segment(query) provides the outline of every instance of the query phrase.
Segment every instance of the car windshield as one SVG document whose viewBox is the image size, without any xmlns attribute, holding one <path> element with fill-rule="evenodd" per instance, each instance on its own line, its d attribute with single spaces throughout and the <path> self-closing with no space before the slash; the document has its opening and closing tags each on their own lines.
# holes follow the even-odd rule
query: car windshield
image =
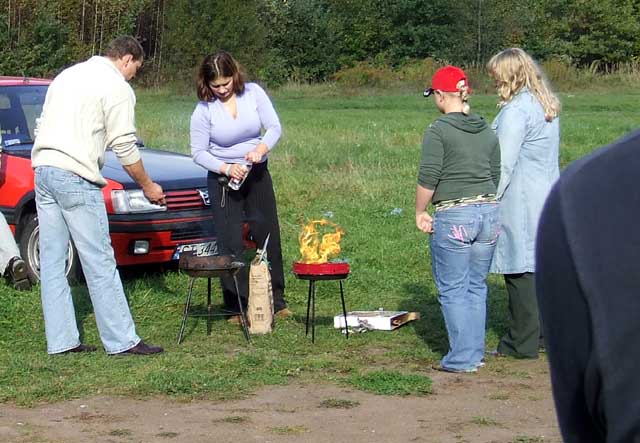
<svg viewBox="0 0 640 443">
<path fill-rule="evenodd" d="M 2 144 L 5 150 L 18 150 L 31 149 L 35 137 L 34 130 L 36 126 L 36 120 L 41 114 L 48 86 L 42 85 L 27 86 L 4 86 L 0 87 L 0 132 L 2 136 Z"/>
</svg>

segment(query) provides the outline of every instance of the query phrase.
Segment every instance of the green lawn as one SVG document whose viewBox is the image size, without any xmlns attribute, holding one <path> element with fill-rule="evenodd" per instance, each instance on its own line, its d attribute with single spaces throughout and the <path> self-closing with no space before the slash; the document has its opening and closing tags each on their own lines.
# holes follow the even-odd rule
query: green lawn
<svg viewBox="0 0 640 443">
<path fill-rule="evenodd" d="M 340 95 L 329 87 L 286 89 L 273 95 L 284 129 L 284 137 L 269 160 L 278 199 L 286 267 L 298 258 L 297 237 L 302 222 L 332 213 L 332 220 L 345 230 L 342 258 L 349 259 L 353 273 L 345 283 L 347 309 L 401 309 L 421 312 L 423 319 L 393 332 L 369 332 L 346 339 L 332 327 L 332 317 L 341 311 L 337 282 L 318 283 L 318 322 L 315 345 L 303 334 L 307 287 L 287 270 L 287 298 L 297 317 L 279 322 L 273 335 L 253 338 L 253 345 L 246 344 L 238 327 L 216 319 L 212 336 L 206 337 L 204 319 L 190 318 L 183 344 L 175 345 L 188 278 L 173 269 L 164 272 L 160 267 L 124 270 L 124 280 L 139 334 L 147 340 L 165 346 L 167 353 L 151 358 L 110 358 L 100 351 L 91 355 L 47 356 L 38 288 L 22 294 L 0 285 L 0 400 L 25 404 L 99 394 L 144 396 L 161 393 L 189 398 L 229 398 L 241 396 L 265 384 L 285 384 L 294 379 L 348 383 L 362 388 L 363 380 L 372 389 L 383 380 L 392 380 L 380 392 L 399 385 L 398 393 L 427 391 L 428 381 L 418 375 L 442 354 L 447 342 L 430 270 L 428 238 L 414 227 L 413 206 L 416 170 L 424 128 L 437 114 L 431 102 L 423 99 L 419 91 L 412 95 Z M 563 166 L 638 127 L 640 95 L 563 95 L 561 162 Z M 188 153 L 188 126 L 195 99 L 148 91 L 138 91 L 137 121 L 140 135 L 148 146 Z M 505 291 L 499 279 L 492 275 L 487 338 L 491 346 L 505 330 Z M 78 318 L 86 343 L 100 344 L 85 286 L 74 288 Z M 497 112 L 493 95 L 472 98 L 472 108 L 490 120 Z M 204 296 L 196 297 L 196 305 L 204 303 Z M 206 290 L 202 280 L 198 289 Z"/>
</svg>

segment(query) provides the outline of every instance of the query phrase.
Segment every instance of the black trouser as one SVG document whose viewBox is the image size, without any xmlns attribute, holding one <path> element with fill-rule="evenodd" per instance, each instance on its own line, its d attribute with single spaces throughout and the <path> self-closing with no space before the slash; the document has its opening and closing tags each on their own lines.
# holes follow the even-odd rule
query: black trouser
<svg viewBox="0 0 640 443">
<path fill-rule="evenodd" d="M 234 191 L 220 185 L 217 179 L 222 176 L 210 171 L 208 175 L 208 186 L 216 233 L 221 254 L 231 254 L 242 260 L 244 248 L 242 236 L 242 227 L 244 220 L 249 222 L 252 235 L 259 248 L 263 247 L 266 237 L 270 234 L 267 250 L 267 256 L 270 266 L 275 312 L 285 308 L 284 291 L 285 287 L 280 232 L 274 191 L 271 177 L 266 162 L 259 164 L 254 164 L 247 178 L 239 190 Z M 232 278 L 221 278 L 224 303 L 228 309 L 238 310 L 235 286 Z M 239 290 L 245 306 L 248 296 L 248 266 L 238 274 Z"/>
<path fill-rule="evenodd" d="M 538 350 L 542 343 L 542 334 L 535 287 L 535 273 L 504 274 L 505 283 L 509 298 L 509 330 L 501 340 L 497 349 L 499 353 L 521 358 L 538 358 Z"/>
</svg>

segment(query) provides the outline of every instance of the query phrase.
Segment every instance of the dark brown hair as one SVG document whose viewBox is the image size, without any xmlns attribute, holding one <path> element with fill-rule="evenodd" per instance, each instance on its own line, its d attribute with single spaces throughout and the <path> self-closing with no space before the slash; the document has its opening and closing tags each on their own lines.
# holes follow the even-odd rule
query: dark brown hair
<svg viewBox="0 0 640 443">
<path fill-rule="evenodd" d="M 215 101 L 215 96 L 209 85 L 211 82 L 221 77 L 232 77 L 233 81 L 233 92 L 238 95 L 242 94 L 244 90 L 245 76 L 240 65 L 228 52 L 222 50 L 212 54 L 208 55 L 204 58 L 199 67 L 197 77 L 197 95 L 200 100 L 205 101 Z"/>
<path fill-rule="evenodd" d="M 114 39 L 107 45 L 104 55 L 112 59 L 119 59 L 127 55 L 132 55 L 134 61 L 141 61 L 144 57 L 144 51 L 139 41 L 131 36 L 122 36 Z"/>
</svg>

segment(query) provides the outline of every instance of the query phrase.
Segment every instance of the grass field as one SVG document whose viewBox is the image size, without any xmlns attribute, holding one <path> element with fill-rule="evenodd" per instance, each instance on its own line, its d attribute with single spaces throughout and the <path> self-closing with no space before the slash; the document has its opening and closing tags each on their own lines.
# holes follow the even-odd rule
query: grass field
<svg viewBox="0 0 640 443">
<path fill-rule="evenodd" d="M 214 321 L 212 336 L 206 337 L 204 319 L 190 318 L 183 345 L 175 345 L 188 277 L 172 269 L 125 269 L 124 280 L 139 334 L 148 341 L 165 346 L 167 353 L 153 358 L 111 358 L 100 352 L 90 355 L 47 356 L 38 288 L 28 293 L 17 293 L 4 286 L 0 289 L 0 400 L 25 404 L 99 394 L 143 396 L 163 394 L 187 398 L 234 398 L 267 384 L 285 384 L 294 379 L 343 383 L 359 388 L 388 393 L 427 392 L 429 383 L 420 371 L 442 355 L 447 343 L 430 271 L 427 237 L 414 227 L 415 178 L 423 129 L 437 114 L 431 102 L 423 99 L 419 91 L 411 95 L 346 95 L 326 86 L 313 88 L 287 88 L 273 95 L 286 134 L 269 160 L 278 199 L 286 267 L 298 258 L 297 238 L 302 222 L 332 214 L 331 220 L 345 229 L 342 258 L 350 260 L 353 275 L 344 283 L 348 309 L 399 309 L 422 312 L 422 319 L 393 332 L 369 332 L 346 339 L 332 327 L 332 316 L 340 312 L 337 282 L 318 283 L 318 323 L 315 346 L 304 334 L 307 283 L 296 279 L 287 269 L 287 298 L 296 318 L 278 322 L 274 334 L 253 338 L 253 345 L 246 345 L 239 329 L 221 320 Z M 563 95 L 561 167 L 638 127 L 640 94 L 630 95 Z M 187 153 L 189 117 L 196 101 L 191 97 L 176 97 L 163 92 L 138 91 L 137 121 L 140 135 L 148 146 Z M 491 276 L 487 338 L 490 347 L 505 330 L 505 292 L 499 278 Z M 78 320 L 86 343 L 100 344 L 85 286 L 74 288 Z M 494 96 L 479 96 L 472 99 L 472 108 L 491 121 L 497 111 Z"/>
</svg>

